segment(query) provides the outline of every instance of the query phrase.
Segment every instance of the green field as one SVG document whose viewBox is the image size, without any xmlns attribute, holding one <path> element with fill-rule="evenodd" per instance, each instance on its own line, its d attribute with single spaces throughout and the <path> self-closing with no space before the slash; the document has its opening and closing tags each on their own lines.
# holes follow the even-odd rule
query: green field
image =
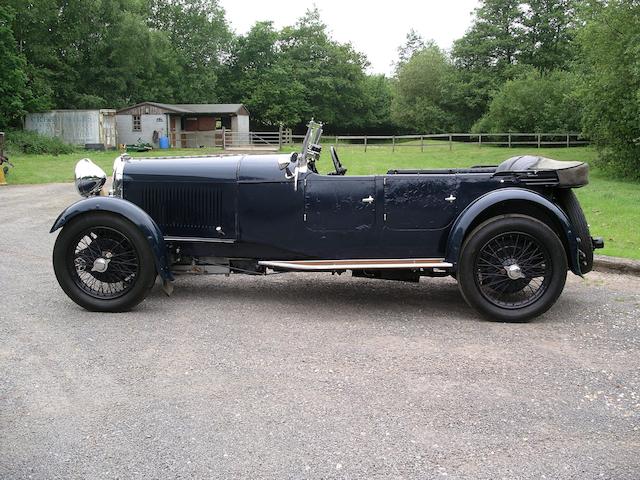
<svg viewBox="0 0 640 480">
<path fill-rule="evenodd" d="M 338 149 L 342 163 L 349 169 L 348 174 L 358 175 L 381 174 L 392 168 L 442 168 L 467 167 L 475 165 L 494 165 L 511 156 L 529 153 L 542 155 L 561 160 L 579 160 L 591 163 L 597 154 L 590 147 L 556 148 L 504 148 L 471 144 L 454 144 L 451 151 L 446 143 L 431 142 L 422 153 L 419 147 L 403 145 L 397 146 L 393 153 L 390 146 L 369 146 L 366 153 L 361 146 L 339 145 Z M 604 237 L 606 248 L 598 252 L 609 255 L 640 259 L 640 184 L 616 180 L 606 177 L 596 170 L 592 170 L 589 185 L 576 191 L 591 226 L 592 234 Z M 113 152 L 83 152 L 55 157 L 39 155 L 11 155 L 11 160 L 15 165 L 7 179 L 9 183 L 16 184 L 59 182 L 73 181 L 73 166 L 79 158 L 88 157 L 110 173 L 113 160 L 117 154 Z M 146 153 L 132 153 L 134 157 L 161 155 L 188 155 L 218 152 L 211 149 L 157 151 Z M 333 168 L 326 148 L 318 168 L 325 173 Z"/>
<path fill-rule="evenodd" d="M 74 167 L 77 161 L 82 158 L 89 158 L 103 169 L 110 175 L 114 159 L 120 154 L 114 151 L 103 152 L 80 150 L 76 153 L 54 156 L 40 155 L 8 154 L 10 161 L 16 166 L 10 170 L 7 180 L 8 184 L 29 184 L 71 182 L 74 178 Z M 155 150 L 151 152 L 137 153 L 129 153 L 133 157 L 143 157 L 163 155 L 198 155 L 222 152 L 218 149 L 171 149 L 169 150 Z"/>
</svg>

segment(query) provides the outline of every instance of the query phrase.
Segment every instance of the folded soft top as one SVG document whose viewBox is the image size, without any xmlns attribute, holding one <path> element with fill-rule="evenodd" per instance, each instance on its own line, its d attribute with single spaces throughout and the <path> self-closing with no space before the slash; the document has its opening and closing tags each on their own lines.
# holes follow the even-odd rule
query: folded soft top
<svg viewBox="0 0 640 480">
<path fill-rule="evenodd" d="M 558 179 L 558 186 L 570 188 L 583 186 L 588 183 L 588 164 L 577 161 L 559 161 L 539 156 L 527 155 L 523 155 L 510 158 L 501 163 L 495 170 L 496 175 L 511 173 L 525 173 L 530 176 L 535 175 L 539 172 L 555 172 Z"/>
</svg>

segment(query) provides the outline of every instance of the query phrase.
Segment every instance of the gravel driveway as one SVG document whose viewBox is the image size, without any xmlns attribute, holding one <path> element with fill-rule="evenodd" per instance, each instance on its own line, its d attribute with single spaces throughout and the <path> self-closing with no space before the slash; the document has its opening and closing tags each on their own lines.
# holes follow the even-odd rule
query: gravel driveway
<svg viewBox="0 0 640 480">
<path fill-rule="evenodd" d="M 481 479 L 512 478 L 639 479 L 640 471 L 640 278 L 591 273 L 585 281 L 571 275 L 562 298 L 551 311 L 529 325 L 484 323 L 464 303 L 451 279 L 426 279 L 415 285 L 324 274 L 291 274 L 266 277 L 180 277 L 170 299 L 157 288 L 133 313 L 97 314 L 83 311 L 66 297 L 55 282 L 50 259 L 54 238 L 47 233 L 57 214 L 77 197 L 71 184 L 39 186 L 0 187 L 0 293 L 0 479 L 251 478 L 462 478 Z"/>
</svg>

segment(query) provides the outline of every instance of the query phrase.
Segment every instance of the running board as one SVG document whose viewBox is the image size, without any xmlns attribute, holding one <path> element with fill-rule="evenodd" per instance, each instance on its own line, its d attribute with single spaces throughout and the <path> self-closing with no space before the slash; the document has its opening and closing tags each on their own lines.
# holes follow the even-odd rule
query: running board
<svg viewBox="0 0 640 480">
<path fill-rule="evenodd" d="M 420 259 L 359 259 L 337 260 L 314 260 L 292 261 L 259 261 L 258 264 L 264 266 L 273 268 L 293 270 L 312 271 L 356 270 L 364 269 L 368 270 L 375 269 L 403 269 L 436 268 L 443 269 L 452 268 L 454 265 L 441 259 L 426 258 L 428 259 L 418 258 Z"/>
</svg>

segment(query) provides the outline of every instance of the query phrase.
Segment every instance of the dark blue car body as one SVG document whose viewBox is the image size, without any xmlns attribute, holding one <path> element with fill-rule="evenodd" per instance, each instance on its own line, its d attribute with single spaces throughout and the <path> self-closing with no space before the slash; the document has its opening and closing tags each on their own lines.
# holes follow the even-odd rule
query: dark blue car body
<svg viewBox="0 0 640 480">
<path fill-rule="evenodd" d="M 131 222 L 143 233 L 153 253 L 156 271 L 166 282 L 172 280 L 175 272 L 208 272 L 207 266 L 217 267 L 213 273 L 233 272 L 263 274 L 272 271 L 353 271 L 354 275 L 378 278 L 415 280 L 420 276 L 457 275 L 462 250 L 470 233 L 490 219 L 524 216 L 545 224 L 558 238 L 566 256 L 566 266 L 578 276 L 591 270 L 594 249 L 602 243 L 590 237 L 575 197 L 568 204 L 566 192 L 587 183 L 587 164 L 558 162 L 536 157 L 516 157 L 497 166 L 447 170 L 388 171 L 385 175 L 345 176 L 336 163 L 337 175 L 318 174 L 313 161 L 302 166 L 297 154 L 268 155 L 194 156 L 134 159 L 124 155 L 118 160 L 120 166 L 111 196 L 94 196 L 70 206 L 55 222 L 52 232 L 77 217 L 93 212 L 110 212 Z M 504 268 L 517 264 L 515 253 Z"/>
</svg>

